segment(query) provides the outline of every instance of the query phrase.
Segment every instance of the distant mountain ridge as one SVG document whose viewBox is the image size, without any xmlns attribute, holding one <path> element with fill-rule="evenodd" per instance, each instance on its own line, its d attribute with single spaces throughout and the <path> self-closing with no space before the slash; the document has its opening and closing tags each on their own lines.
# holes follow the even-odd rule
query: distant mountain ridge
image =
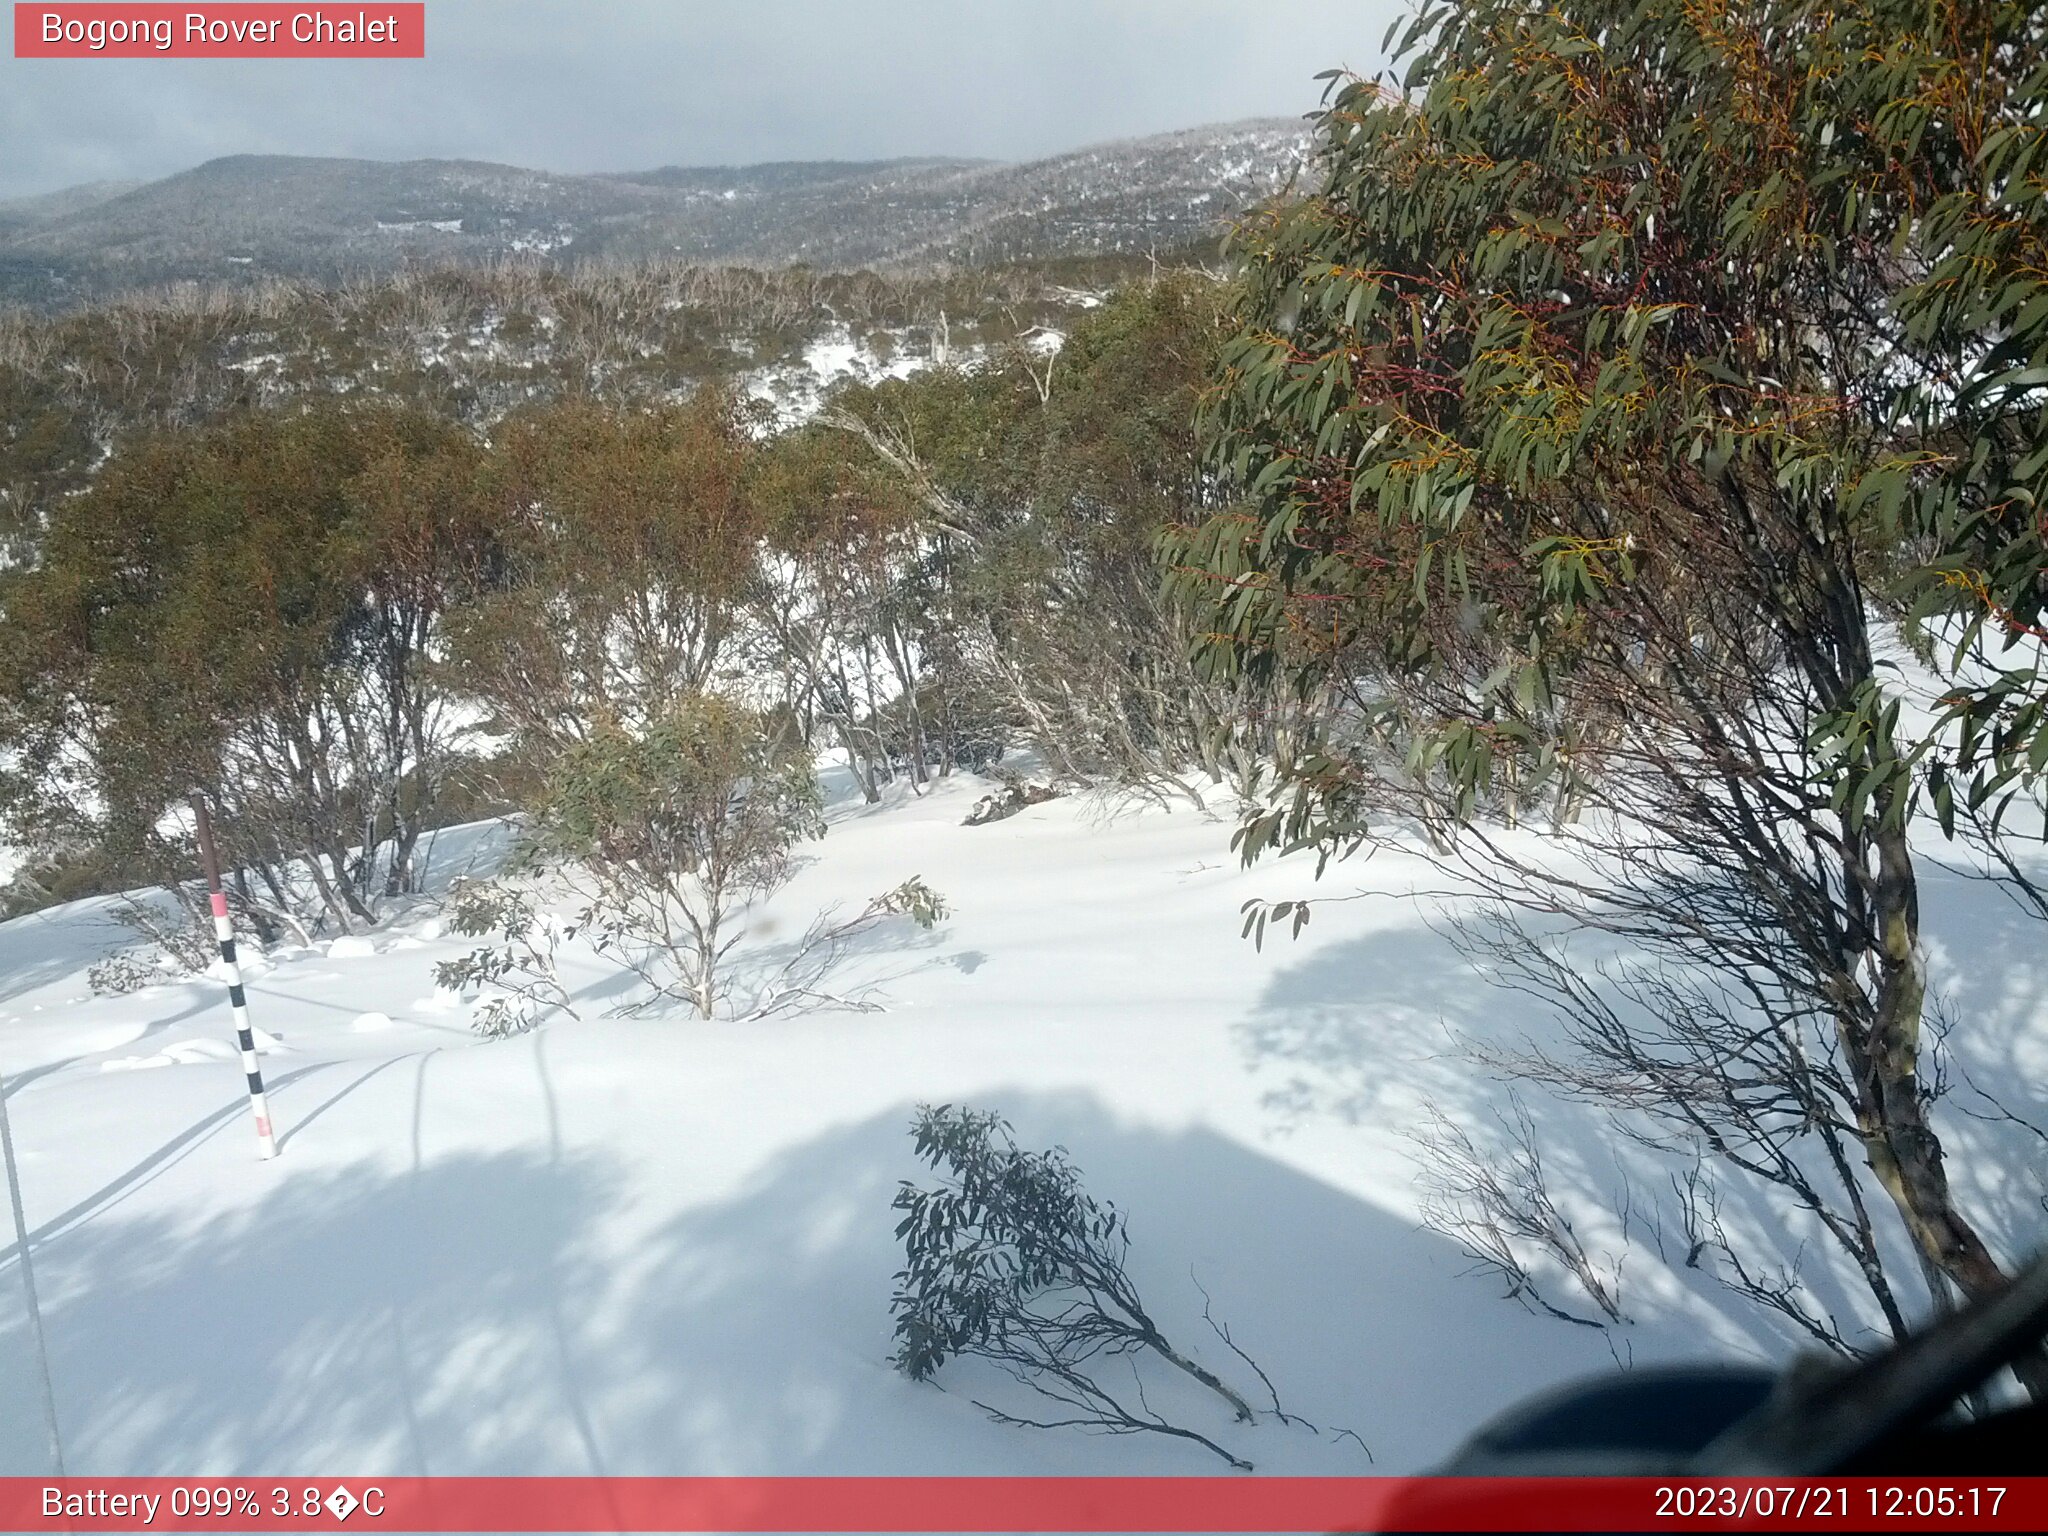
<svg viewBox="0 0 2048 1536">
<path fill-rule="evenodd" d="M 437 160 L 391 161 L 233 155 L 144 185 L 102 184 L 0 204 L 0 301 L 60 306 L 168 282 L 292 278 L 328 280 L 416 263 L 467 263 L 523 256 L 563 261 L 658 258 L 771 265 L 804 262 L 823 267 L 1007 260 L 1176 248 L 1216 233 L 1226 219 L 1280 189 L 1306 156 L 1310 129 L 1301 119 L 1260 119 L 1103 144 L 1031 162 L 1011 163 L 932 157 L 866 162 L 784 162 L 728 167 L 663 167 L 635 173 L 561 175 L 484 162 Z"/>
</svg>

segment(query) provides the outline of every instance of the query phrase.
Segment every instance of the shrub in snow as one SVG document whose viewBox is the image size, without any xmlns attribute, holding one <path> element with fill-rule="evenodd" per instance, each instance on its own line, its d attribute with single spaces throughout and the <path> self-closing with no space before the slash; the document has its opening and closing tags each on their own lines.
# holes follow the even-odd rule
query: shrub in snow
<svg viewBox="0 0 2048 1536">
<path fill-rule="evenodd" d="M 892 1303 L 896 1342 L 893 1364 L 915 1380 L 925 1381 L 956 1356 L 991 1361 L 1052 1404 L 1049 1417 L 1034 1418 L 976 1403 L 999 1422 L 1040 1428 L 1077 1427 L 1114 1434 L 1153 1432 L 1193 1441 L 1244 1471 L 1251 1465 L 1203 1434 L 1169 1422 L 1153 1410 L 1139 1385 L 1133 1403 L 1098 1380 L 1102 1367 L 1119 1358 L 1149 1354 L 1222 1399 L 1242 1423 L 1255 1417 L 1243 1396 L 1168 1341 L 1143 1304 L 1126 1270 L 1128 1235 L 1124 1213 L 1088 1195 L 1062 1149 L 1023 1152 L 998 1114 L 964 1108 L 923 1106 L 912 1126 L 917 1154 L 942 1176 L 936 1189 L 903 1183 L 894 1201 L 907 1258 Z"/>
<path fill-rule="evenodd" d="M 872 900 L 861 916 L 903 915 L 908 917 L 921 929 L 930 930 L 946 917 L 950 910 L 942 896 L 921 878 L 914 877 Z"/>
<path fill-rule="evenodd" d="M 832 908 L 820 913 L 796 943 L 783 949 L 780 964 L 752 968 L 743 984 L 732 989 L 735 1014 L 754 1020 L 809 1006 L 831 1006 L 871 1012 L 880 1005 L 856 996 L 839 995 L 824 990 L 823 984 L 856 939 L 893 917 L 907 917 L 917 928 L 929 931 L 950 913 L 944 898 L 920 878 L 914 877 L 873 898 L 849 918 Z"/>
<path fill-rule="evenodd" d="M 210 925 L 196 922 L 185 910 L 128 897 L 116 904 L 117 921 L 145 938 L 147 945 L 108 956 L 89 968 L 87 982 L 96 995 L 124 995 L 177 977 L 203 974 L 219 952 Z"/>
<path fill-rule="evenodd" d="M 488 1038 L 500 1038 L 530 1029 L 546 1010 L 557 1007 L 576 1015 L 556 968 L 557 927 L 539 912 L 531 893 L 509 883 L 461 878 L 453 883 L 445 918 L 448 928 L 467 937 L 487 937 L 493 941 L 435 967 L 436 985 L 464 993 L 475 989 L 485 993 L 472 1017 L 472 1029 Z"/>
<path fill-rule="evenodd" d="M 540 1011 L 527 1000 L 500 994 L 481 998 L 471 1017 L 471 1028 L 477 1034 L 487 1039 L 506 1039 L 527 1032 L 540 1022 Z"/>
<path fill-rule="evenodd" d="M 679 1001 L 701 1017 L 760 1017 L 807 1004 L 868 1005 L 821 991 L 822 981 L 852 941 L 888 918 L 900 916 L 929 929 L 946 914 L 942 897 L 914 878 L 874 898 L 850 918 L 823 912 L 797 940 L 742 966 L 735 961 L 748 913 L 789 880 L 798 841 L 822 834 L 821 795 L 809 755 L 778 720 L 715 695 L 694 695 L 679 701 L 641 733 L 605 730 L 561 753 L 534 821 L 533 856 L 554 861 L 566 886 L 585 900 L 572 929 L 641 978 L 648 992 L 620 1011 L 637 1012 Z"/>
<path fill-rule="evenodd" d="M 136 951 L 128 951 L 107 957 L 93 964 L 87 971 L 87 980 L 90 990 L 97 996 L 125 995 L 168 980 L 167 972 L 152 958 Z"/>
<path fill-rule="evenodd" d="M 1418 1127 L 1409 1133 L 1419 1152 L 1422 1225 L 1455 1241 L 1481 1271 L 1498 1277 L 1510 1299 L 1561 1320 L 1597 1328 L 1630 1322 L 1621 1305 L 1621 1259 L 1596 1250 L 1560 1203 L 1544 1163 L 1536 1123 L 1517 1093 L 1507 1093 L 1508 1111 L 1493 1111 L 1503 1136 L 1482 1139 L 1433 1105 L 1426 1105 Z M 1562 1273 L 1597 1311 L 1592 1317 L 1552 1301 L 1539 1278 L 1543 1271 Z M 1630 1203 L 1626 1197 L 1615 1202 L 1625 1216 Z"/>
<path fill-rule="evenodd" d="M 414 886 L 413 849 L 436 815 L 438 791 L 452 767 L 455 723 L 433 655 L 444 612 L 492 551 L 476 441 L 465 428 L 390 402 L 328 398 L 296 410 L 236 412 L 205 429 L 153 435 L 124 448 L 75 495 L 54 500 L 37 556 L 7 571 L 11 591 L 0 620 L 0 696 L 7 697 L 8 799 L 37 822 L 89 837 L 109 861 L 175 888 L 195 866 L 188 828 L 163 814 L 198 787 L 211 802 L 223 865 L 266 936 L 270 924 L 300 933 L 323 920 L 345 933 L 374 922 L 376 902 Z"/>
<path fill-rule="evenodd" d="M 765 1016 L 808 1004 L 873 1005 L 824 993 L 820 984 L 856 937 L 895 917 L 929 930 L 947 914 L 942 896 L 915 877 L 873 898 L 849 918 L 826 910 L 794 942 L 769 948 L 745 965 L 734 962 L 748 912 L 788 880 L 797 840 L 822 833 L 821 798 L 809 755 L 768 717 L 714 695 L 681 699 L 642 733 L 609 727 L 561 751 L 532 815 L 530 835 L 506 881 L 458 882 L 445 917 L 452 930 L 492 941 L 435 970 L 440 986 L 485 992 L 472 1022 L 478 1032 L 497 1037 L 531 1028 L 549 1008 L 572 1009 L 556 968 L 556 943 L 579 936 L 644 982 L 647 990 L 614 1011 L 634 1014 L 681 1002 L 702 1018 Z M 542 870 L 581 905 L 566 924 L 556 925 L 515 880 Z"/>
<path fill-rule="evenodd" d="M 683 1001 L 702 1018 L 715 1017 L 726 991 L 725 965 L 743 932 L 738 917 L 790 878 L 795 844 L 823 832 L 820 792 L 807 750 L 757 712 L 713 694 L 682 697 L 637 734 L 609 726 L 562 751 L 549 778 L 534 823 L 535 852 L 560 861 L 566 881 L 587 900 L 581 926 L 599 951 L 615 956 L 649 986 L 644 1006 Z"/>
<path fill-rule="evenodd" d="M 724 390 L 706 386 L 673 406 L 572 399 L 520 413 L 493 433 L 503 511 L 498 535 L 511 580 L 450 614 L 450 662 L 464 689 L 485 703 L 524 756 L 543 764 L 609 730 L 653 734 L 683 695 L 713 677 L 735 641 L 741 604 L 756 582 L 760 536 L 755 500 L 742 493 L 751 444 L 744 405 Z"/>
</svg>

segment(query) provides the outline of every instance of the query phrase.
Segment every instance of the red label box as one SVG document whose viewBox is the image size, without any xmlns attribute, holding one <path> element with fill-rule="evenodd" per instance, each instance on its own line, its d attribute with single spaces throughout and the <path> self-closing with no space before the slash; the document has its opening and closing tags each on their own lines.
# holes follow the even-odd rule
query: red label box
<svg viewBox="0 0 2048 1536">
<path fill-rule="evenodd" d="M 2040 1531 L 2048 1528 L 2048 1478 L 1433 1478 L 1431 1477 L 950 1477 L 52 1478 L 0 1477 L 0 1532 L 255 1532 L 260 1531 L 485 1532 L 982 1533 L 1701 1532 Z"/>
<path fill-rule="evenodd" d="M 14 4 L 14 53 L 17 58 L 417 58 L 425 57 L 425 3 L 282 4 L 272 3 L 53 3 Z"/>
</svg>

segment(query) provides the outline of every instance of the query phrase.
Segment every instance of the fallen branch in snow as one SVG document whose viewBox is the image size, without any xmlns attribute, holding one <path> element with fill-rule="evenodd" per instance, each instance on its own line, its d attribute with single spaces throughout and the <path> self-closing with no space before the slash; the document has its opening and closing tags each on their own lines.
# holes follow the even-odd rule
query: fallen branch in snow
<svg viewBox="0 0 2048 1536">
<path fill-rule="evenodd" d="M 1150 1354 L 1225 1401 L 1239 1422 L 1254 1422 L 1254 1410 L 1233 1387 L 1173 1346 L 1146 1311 L 1126 1270 L 1128 1240 L 1125 1215 L 1087 1195 L 1060 1148 L 1030 1154 L 1019 1149 L 1000 1116 L 964 1108 L 925 1106 L 912 1126 L 918 1154 L 946 1177 L 940 1188 L 929 1190 L 904 1182 L 895 1200 L 907 1257 L 894 1300 L 897 1367 L 915 1380 L 928 1380 L 949 1358 L 964 1356 L 990 1361 L 1039 1395 L 1073 1411 L 1074 1417 L 1039 1419 L 977 1402 L 996 1421 L 1034 1428 L 1080 1428 L 1103 1434 L 1157 1433 L 1198 1443 L 1242 1471 L 1251 1465 L 1201 1432 L 1171 1422 L 1150 1408 L 1136 1359 Z M 1098 1380 L 1102 1362 L 1123 1356 L 1134 1369 L 1136 1405 Z"/>
<path fill-rule="evenodd" d="M 1203 1298 L 1203 1319 L 1224 1344 L 1257 1376 L 1267 1392 L 1274 1416 L 1283 1424 L 1305 1428 L 1319 1436 L 1325 1433 L 1322 1428 L 1306 1418 L 1291 1414 L 1284 1409 L 1275 1386 L 1267 1373 L 1250 1354 L 1237 1344 L 1227 1325 L 1213 1316 L 1211 1296 L 1190 1267 L 1190 1279 Z M 1329 1432 L 1336 1438 L 1351 1438 L 1371 1462 L 1375 1460 L 1369 1446 L 1355 1431 L 1340 1428 Z"/>
<path fill-rule="evenodd" d="M 1239 1471 L 1255 1471 L 1254 1464 L 1241 1458 L 1199 1432 L 1169 1422 L 1144 1408 L 1134 1411 L 1077 1372 L 1059 1372 L 1047 1377 L 1013 1370 L 1012 1375 L 1042 1395 L 1081 1410 L 1078 1417 L 1063 1419 L 1034 1419 L 1000 1409 L 976 1399 L 971 1400 L 995 1422 L 1012 1426 L 1045 1429 L 1077 1428 L 1090 1433 L 1114 1435 L 1149 1432 L 1185 1439 L 1204 1447 Z M 1072 1387 L 1071 1395 L 1060 1388 Z"/>
<path fill-rule="evenodd" d="M 1060 790 L 1019 780 L 1006 783 L 1002 789 L 978 799 L 961 824 L 972 827 L 983 825 L 1006 819 L 1029 807 L 1049 801 L 1059 796 Z"/>
</svg>

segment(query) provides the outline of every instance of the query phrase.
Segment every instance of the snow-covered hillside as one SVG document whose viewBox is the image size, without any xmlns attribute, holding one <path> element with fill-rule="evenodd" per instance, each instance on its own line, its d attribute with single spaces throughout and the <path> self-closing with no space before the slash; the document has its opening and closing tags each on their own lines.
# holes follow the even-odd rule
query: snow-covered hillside
<svg viewBox="0 0 2048 1536">
<path fill-rule="evenodd" d="M 416 264 L 483 267 L 510 259 L 566 265 L 655 259 L 840 269 L 949 261 L 985 262 L 1167 251 L 1220 237 L 1230 219 L 1285 188 L 1309 157 L 1313 127 L 1301 118 L 1284 117 L 1217 124 L 1107 143 L 1018 164 L 944 158 L 663 168 L 615 175 L 564 175 L 467 160 L 382 161 L 273 155 L 230 155 L 145 185 L 103 184 L 0 205 L 0 297 L 51 308 L 171 282 L 246 283 L 389 272 Z"/>
<path fill-rule="evenodd" d="M 766 945 L 816 912 L 922 875 L 955 909 L 935 931 L 884 928 L 838 980 L 887 1006 L 735 1024 L 597 1019 L 623 979 L 587 960 L 570 974 L 585 1015 L 503 1043 L 477 1040 L 431 970 L 462 947 L 424 903 L 373 936 L 255 962 L 249 992 L 284 1148 L 258 1164 L 221 985 L 209 979 L 94 999 L 83 971 L 126 938 L 95 901 L 0 925 L 0 1042 L 69 1468 L 74 1473 L 808 1473 L 1209 1472 L 1201 1451 L 1155 1436 L 1109 1439 L 996 1426 L 969 1400 L 1016 1401 L 1015 1385 L 959 1362 L 917 1387 L 888 1367 L 894 1188 L 919 1172 L 904 1127 L 919 1101 L 967 1102 L 1007 1113 L 1025 1145 L 1065 1144 L 1093 1192 L 1130 1211 L 1135 1275 L 1169 1335 L 1222 1368 L 1234 1364 L 1201 1320 L 1202 1288 L 1294 1412 L 1370 1445 L 1268 1422 L 1244 1430 L 1199 1401 L 1185 1412 L 1265 1472 L 1398 1472 L 1426 1467 L 1495 1410 L 1557 1379 L 1673 1355 L 1782 1356 L 1789 1342 L 1638 1239 L 1624 1269 L 1629 1326 L 1606 1333 L 1537 1317 L 1498 1296 L 1448 1241 L 1418 1227 L 1411 1129 L 1425 1097 L 1482 1124 L 1499 1091 L 1446 1052 L 1449 1027 L 1501 1035 L 1544 1026 L 1474 978 L 1403 893 L 1421 874 L 1389 854 L 1332 872 L 1331 895 L 1365 885 L 1393 896 L 1326 907 L 1297 942 L 1239 940 L 1241 902 L 1308 891 L 1310 864 L 1237 868 L 1222 821 L 1059 799 L 986 827 L 960 825 L 985 783 L 962 779 L 872 808 L 842 798 L 810 863 L 757 925 Z M 2048 1071 L 2048 1023 L 2037 958 L 2008 949 L 1994 893 L 1933 957 L 1949 995 L 2020 1043 L 2007 1075 Z M 0 1256 L 0 1472 L 45 1470 L 16 1253 Z M 1590 1114 L 1546 1104 L 1560 1173 L 1594 1188 L 1611 1178 L 1616 1151 Z M 503 835 L 479 828 L 439 839 L 438 879 L 485 864 Z M 1957 1156 L 1958 1176 L 1988 1183 L 2021 1166 L 2023 1141 L 2004 1142 L 2006 1161 Z M 1990 1125 L 1951 1116 L 1958 1142 L 1989 1146 Z"/>
</svg>

